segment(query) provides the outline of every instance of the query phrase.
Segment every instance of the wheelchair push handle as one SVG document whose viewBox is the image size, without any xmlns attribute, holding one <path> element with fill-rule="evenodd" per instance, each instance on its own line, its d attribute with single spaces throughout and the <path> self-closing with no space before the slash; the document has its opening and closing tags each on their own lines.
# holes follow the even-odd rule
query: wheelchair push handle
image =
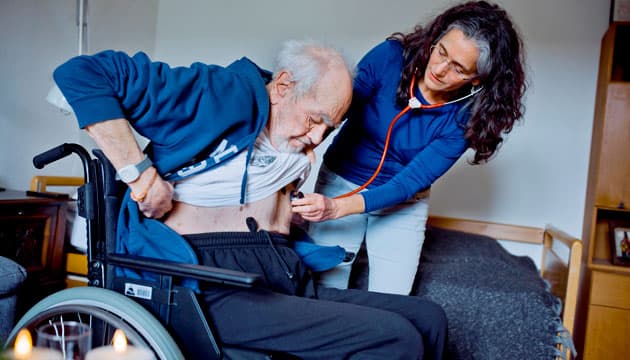
<svg viewBox="0 0 630 360">
<path fill-rule="evenodd" d="M 71 143 L 65 143 L 37 155 L 33 158 L 33 162 L 34 166 L 38 169 L 42 169 L 47 165 L 51 163 L 61 159 L 73 153 L 75 153 L 80 156 L 82 160 L 89 161 L 90 157 L 86 150 L 81 146 L 77 144 Z"/>
</svg>

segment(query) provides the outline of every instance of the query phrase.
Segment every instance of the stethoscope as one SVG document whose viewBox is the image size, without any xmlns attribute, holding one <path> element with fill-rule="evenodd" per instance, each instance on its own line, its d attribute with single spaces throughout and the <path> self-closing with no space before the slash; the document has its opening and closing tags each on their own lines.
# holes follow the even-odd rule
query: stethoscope
<svg viewBox="0 0 630 360">
<path fill-rule="evenodd" d="M 386 137 L 382 155 L 379 164 L 371 177 L 362 185 L 351 191 L 341 195 L 334 197 L 334 199 L 338 199 L 348 197 L 361 191 L 371 184 L 380 172 L 387 154 L 389 144 L 392 131 L 395 124 L 405 113 L 412 109 L 432 109 L 437 108 L 461 101 L 475 95 L 477 93 L 483 89 L 483 87 L 475 88 L 474 86 L 469 94 L 451 101 L 442 103 L 425 105 L 420 102 L 418 98 L 414 96 L 415 80 L 415 75 L 413 75 L 409 90 L 410 98 L 406 107 L 402 110 L 391 120 Z"/>
</svg>

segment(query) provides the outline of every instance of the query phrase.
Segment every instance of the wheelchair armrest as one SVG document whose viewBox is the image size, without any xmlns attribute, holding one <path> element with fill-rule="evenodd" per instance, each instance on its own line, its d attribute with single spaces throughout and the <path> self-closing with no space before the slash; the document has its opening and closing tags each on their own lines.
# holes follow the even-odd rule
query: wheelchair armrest
<svg viewBox="0 0 630 360">
<path fill-rule="evenodd" d="M 179 263 L 147 257 L 125 255 L 109 254 L 107 257 L 107 262 L 112 265 L 157 273 L 165 275 L 176 276 L 187 278 L 191 278 L 203 281 L 237 286 L 249 288 L 259 285 L 262 281 L 261 275 L 213 267 L 193 264 Z"/>
</svg>

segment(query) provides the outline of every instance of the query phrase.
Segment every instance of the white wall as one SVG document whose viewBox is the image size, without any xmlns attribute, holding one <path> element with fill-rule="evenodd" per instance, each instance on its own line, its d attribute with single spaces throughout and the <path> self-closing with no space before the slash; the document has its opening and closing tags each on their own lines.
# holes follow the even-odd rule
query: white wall
<svg viewBox="0 0 630 360">
<path fill-rule="evenodd" d="M 54 163 L 42 170 L 35 169 L 32 164 L 32 156 L 65 142 L 78 142 L 91 148 L 93 143 L 85 133 L 79 130 L 74 116 L 65 116 L 44 100 L 52 84 L 52 70 L 70 57 L 78 54 L 78 32 L 76 22 L 76 10 L 77 0 L 0 0 L 0 83 L 2 87 L 0 94 L 0 187 L 21 190 L 28 189 L 31 177 L 36 174 L 81 175 L 83 170 L 77 156 Z M 157 0 L 88 0 L 87 31 L 88 46 L 83 53 L 90 53 L 109 48 L 131 51 L 144 50 L 152 54 L 155 42 L 155 27 L 157 16 Z"/>
<path fill-rule="evenodd" d="M 79 132 L 71 121 L 64 120 L 62 115 L 43 101 L 52 83 L 51 73 L 55 66 L 68 56 L 76 54 L 76 31 L 74 25 L 74 0 L 46 1 L 26 0 L 28 1 L 0 1 L 0 22 L 2 29 L 0 33 L 0 83 L 2 87 L 0 95 L 0 186 L 7 188 L 23 189 L 27 188 L 31 177 L 35 171 L 30 159 L 37 152 L 57 143 L 78 141 Z"/>
<path fill-rule="evenodd" d="M 512 14 L 524 37 L 528 57 L 530 88 L 527 94 L 525 119 L 509 136 L 496 158 L 486 165 L 471 167 L 464 158 L 434 186 L 431 202 L 431 213 L 540 227 L 550 222 L 575 236 L 581 236 L 581 232 L 600 41 L 608 23 L 610 1 L 572 0 L 504 0 L 499 2 Z M 244 55 L 268 68 L 282 40 L 292 38 L 311 38 L 325 41 L 341 48 L 354 63 L 369 49 L 395 31 L 409 31 L 415 23 L 424 21 L 453 2 L 444 0 L 330 0 L 308 1 L 282 0 L 135 0 L 90 0 L 90 52 L 109 47 L 128 51 L 145 50 L 156 58 L 177 65 L 187 65 L 196 60 L 225 65 Z M 55 166 L 40 172 L 32 168 L 30 159 L 36 152 L 63 142 L 75 141 L 86 142 L 86 136 L 77 131 L 73 119 L 61 115 L 43 100 L 50 85 L 50 74 L 56 64 L 76 53 L 75 0 L 44 1 L 32 0 L 1 0 L 0 5 L 1 42 L 0 55 L 0 78 L 3 88 L 0 98 L 0 186 L 26 190 L 31 176 L 37 173 L 54 173 Z M 78 166 L 68 161 L 58 165 L 60 172 L 79 174 Z"/>
<path fill-rule="evenodd" d="M 595 96 L 596 79 L 599 57 L 600 40 L 608 24 L 608 3 L 604 1 L 573 0 L 553 1 L 537 0 L 523 1 L 513 0 L 504 2 L 522 30 L 526 41 L 531 83 L 526 102 L 527 110 L 523 123 L 511 133 L 497 157 L 486 166 L 467 166 L 463 160 L 435 186 L 432 211 L 444 214 L 536 226 L 543 226 L 550 222 L 577 237 L 581 236 Z"/>
</svg>

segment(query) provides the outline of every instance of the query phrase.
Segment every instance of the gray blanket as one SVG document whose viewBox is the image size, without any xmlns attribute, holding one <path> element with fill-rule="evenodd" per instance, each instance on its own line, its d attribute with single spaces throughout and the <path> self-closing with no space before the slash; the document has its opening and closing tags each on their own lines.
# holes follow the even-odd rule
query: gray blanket
<svg viewBox="0 0 630 360">
<path fill-rule="evenodd" d="M 447 353 L 449 359 L 554 359 L 559 353 L 555 346 L 564 339 L 557 332 L 563 330 L 560 315 L 560 301 L 548 291 L 548 286 L 540 276 L 531 258 L 512 256 L 495 240 L 487 237 L 436 228 L 428 228 L 418 271 L 412 294 L 432 300 L 443 306 L 449 320 L 449 335 Z M 350 286 L 366 290 L 368 266 L 364 250 L 357 255 Z"/>
</svg>

